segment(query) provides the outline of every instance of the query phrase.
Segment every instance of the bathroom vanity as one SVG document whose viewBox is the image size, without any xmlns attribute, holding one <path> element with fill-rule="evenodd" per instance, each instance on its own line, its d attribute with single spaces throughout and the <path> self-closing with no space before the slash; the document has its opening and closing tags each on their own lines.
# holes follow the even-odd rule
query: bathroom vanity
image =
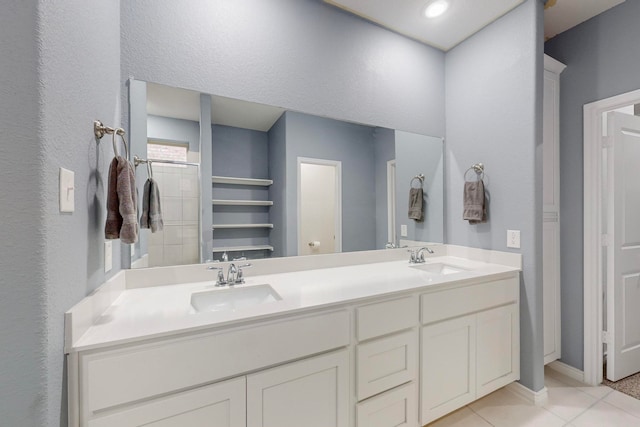
<svg viewBox="0 0 640 427">
<path fill-rule="evenodd" d="M 290 426 L 353 427 L 417 426 L 426 424 L 497 389 L 519 379 L 519 299 L 520 255 L 441 245 L 423 264 L 408 265 L 405 249 L 255 261 L 245 284 L 232 289 L 214 287 L 215 276 L 202 265 L 123 271 L 69 311 L 66 317 L 70 422 L 71 426 L 147 426 L 286 427 Z"/>
</svg>

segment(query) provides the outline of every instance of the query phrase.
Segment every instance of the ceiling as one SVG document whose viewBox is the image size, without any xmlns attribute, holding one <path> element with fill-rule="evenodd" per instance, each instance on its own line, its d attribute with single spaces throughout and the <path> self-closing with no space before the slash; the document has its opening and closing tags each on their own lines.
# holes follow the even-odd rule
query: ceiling
<svg viewBox="0 0 640 427">
<path fill-rule="evenodd" d="M 544 17 L 544 28 L 545 40 L 553 37 L 615 6 L 624 2 L 626 0 L 549 0 L 545 6 Z"/>
<path fill-rule="evenodd" d="M 212 123 L 216 124 L 262 131 L 268 131 L 286 109 L 282 108 L 249 102 L 218 96 L 212 95 Z M 147 83 L 147 113 L 151 115 L 189 120 L 199 122 L 200 118 L 200 93 L 193 91 L 151 83 Z"/>
<path fill-rule="evenodd" d="M 525 0 L 450 0 L 449 10 L 440 17 L 428 19 L 423 14 L 425 7 L 432 0 L 403 0 L 399 1 L 379 0 L 323 0 L 326 2 L 399 33 L 442 50 L 447 51 L 521 4 Z M 593 17 L 604 11 L 625 1 L 626 0 L 548 0 L 544 15 L 546 40 Z"/>
</svg>

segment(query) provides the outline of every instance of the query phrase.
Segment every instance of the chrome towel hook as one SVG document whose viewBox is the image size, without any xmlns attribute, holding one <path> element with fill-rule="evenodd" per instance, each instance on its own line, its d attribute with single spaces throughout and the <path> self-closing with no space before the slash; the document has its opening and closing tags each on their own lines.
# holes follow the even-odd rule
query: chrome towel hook
<svg viewBox="0 0 640 427">
<path fill-rule="evenodd" d="M 121 128 L 114 128 L 104 125 L 100 120 L 94 120 L 94 134 L 98 140 L 99 139 L 103 138 L 105 134 L 111 134 L 114 153 L 117 156 L 119 156 L 119 151 L 116 145 L 116 137 L 118 134 L 121 138 L 125 149 L 125 158 L 128 158 L 129 154 L 127 142 L 125 138 L 125 130 Z"/>
<path fill-rule="evenodd" d="M 483 180 L 485 174 L 484 173 L 484 167 L 483 163 L 477 163 L 475 164 L 474 164 L 465 171 L 464 176 L 464 180 L 467 181 L 467 174 L 468 172 L 473 170 L 476 174 L 477 178 L 477 180 Z"/>
<path fill-rule="evenodd" d="M 420 187 L 418 188 L 423 188 L 424 182 L 425 177 L 424 174 L 418 174 L 411 179 L 410 183 L 410 187 L 413 187 L 413 182 L 418 179 Z"/>
</svg>

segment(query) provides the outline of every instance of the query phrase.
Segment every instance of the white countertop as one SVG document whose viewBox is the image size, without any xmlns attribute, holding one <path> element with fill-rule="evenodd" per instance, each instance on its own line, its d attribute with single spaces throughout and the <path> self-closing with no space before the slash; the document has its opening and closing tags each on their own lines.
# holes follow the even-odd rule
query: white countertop
<svg viewBox="0 0 640 427">
<path fill-rule="evenodd" d="M 376 297 L 420 290 L 434 290 L 484 277 L 488 279 L 497 278 L 521 270 L 505 265 L 481 262 L 448 256 L 429 257 L 426 263 L 443 263 L 464 268 L 465 271 L 443 275 L 434 275 L 412 267 L 405 261 L 395 261 L 255 276 L 251 276 L 251 269 L 245 272 L 246 284 L 236 287 L 246 287 L 268 283 L 282 297 L 281 301 L 270 302 L 234 311 L 196 312 L 190 304 L 191 293 L 207 290 L 226 289 L 214 287 L 212 281 L 129 289 L 124 290 L 107 309 L 68 350 L 80 351 L 133 342 L 180 333 L 199 331 L 245 321 L 250 321 L 359 301 Z"/>
</svg>

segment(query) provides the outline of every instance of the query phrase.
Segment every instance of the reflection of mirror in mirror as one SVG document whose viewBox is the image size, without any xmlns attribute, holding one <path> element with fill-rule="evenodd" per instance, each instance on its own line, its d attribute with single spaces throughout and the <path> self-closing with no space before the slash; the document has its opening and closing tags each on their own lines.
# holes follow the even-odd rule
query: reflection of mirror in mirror
<svg viewBox="0 0 640 427">
<path fill-rule="evenodd" d="M 162 232 L 143 231 L 132 258 L 134 267 L 184 264 L 214 259 L 258 258 L 383 249 L 389 241 L 398 246 L 417 242 L 441 243 L 443 239 L 443 139 L 379 127 L 353 123 L 223 97 L 211 96 L 211 122 L 205 119 L 203 126 L 211 126 L 211 133 L 203 132 L 201 124 L 201 98 L 200 93 L 132 80 L 132 88 L 145 88 L 130 91 L 131 126 L 139 130 L 144 123 L 146 139 L 132 131 L 132 152 L 144 158 L 178 160 L 201 164 L 203 170 L 210 170 L 213 176 L 198 178 L 198 167 L 153 164 L 154 177 L 158 176 L 165 227 Z M 411 187 L 423 189 L 423 220 L 410 219 L 408 213 Z M 138 168 L 137 179 L 140 192 L 147 177 L 142 169 Z M 209 168 L 204 167 L 208 156 L 199 154 L 211 152 Z M 202 144 L 209 144 L 210 150 L 201 150 Z M 424 180 L 414 180 L 421 174 Z"/>
</svg>

